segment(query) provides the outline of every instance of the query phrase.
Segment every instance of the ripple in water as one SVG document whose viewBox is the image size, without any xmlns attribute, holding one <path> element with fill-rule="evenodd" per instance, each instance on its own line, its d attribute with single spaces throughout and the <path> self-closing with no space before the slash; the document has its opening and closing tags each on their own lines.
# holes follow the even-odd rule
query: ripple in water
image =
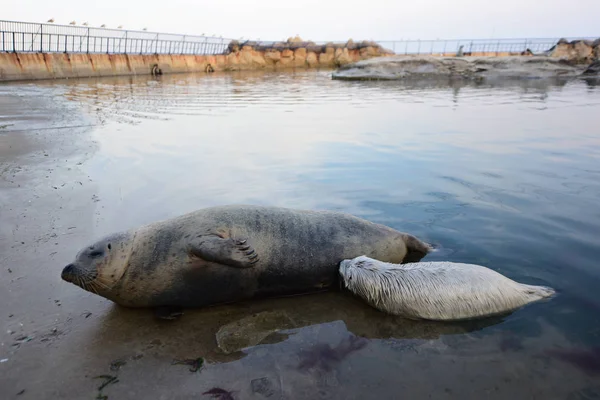
<svg viewBox="0 0 600 400">
<path fill-rule="evenodd" d="M 427 392 L 425 381 L 409 390 L 413 398 L 426 394 L 469 396 L 468 387 L 499 386 L 497 398 L 517 395 L 530 386 L 537 394 L 576 396 L 578 390 L 589 391 L 597 355 L 595 344 L 600 340 L 600 300 L 596 291 L 600 283 L 598 236 L 600 229 L 600 131 L 596 120 L 600 107 L 600 90 L 579 81 L 560 85 L 539 81 L 499 86 L 441 86 L 415 87 L 392 82 L 334 82 L 326 72 L 179 75 L 91 80 L 65 84 L 50 83 L 40 91 L 42 96 L 61 94 L 100 121 L 93 133 L 101 148 L 87 165 L 104 206 L 98 225 L 98 234 L 123 229 L 208 206 L 229 203 L 247 203 L 341 210 L 412 233 L 441 247 L 430 259 L 482 263 L 520 282 L 553 286 L 561 293 L 554 299 L 531 306 L 468 335 L 435 336 L 428 340 L 401 336 L 396 327 L 341 357 L 334 350 L 348 341 L 347 325 L 317 325 L 300 329 L 288 339 L 264 346 L 282 358 L 311 353 L 311 365 L 323 365 L 318 352 L 302 352 L 304 341 L 327 353 L 327 371 L 316 382 L 323 395 L 331 383 L 363 393 L 393 394 L 396 386 L 435 378 L 436 387 Z M 268 369 L 259 346 L 249 352 L 244 364 Z M 290 383 L 311 372 L 294 370 L 287 375 Z M 381 383 L 356 389 L 358 381 Z"/>
</svg>

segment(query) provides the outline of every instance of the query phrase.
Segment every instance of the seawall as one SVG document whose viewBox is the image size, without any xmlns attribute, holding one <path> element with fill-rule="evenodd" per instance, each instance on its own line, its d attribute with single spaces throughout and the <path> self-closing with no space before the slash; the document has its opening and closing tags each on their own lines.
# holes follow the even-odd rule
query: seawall
<svg viewBox="0 0 600 400">
<path fill-rule="evenodd" d="M 30 80 L 129 75 L 142 75 L 169 73 L 227 71 L 297 68 L 335 68 L 364 59 L 393 54 L 375 43 L 369 42 L 334 44 L 317 45 L 311 42 L 293 41 L 275 43 L 268 46 L 261 46 L 248 42 L 241 44 L 233 40 L 229 45 L 226 53 L 217 55 L 109 54 L 55 53 L 0 53 L 0 81 Z"/>
</svg>

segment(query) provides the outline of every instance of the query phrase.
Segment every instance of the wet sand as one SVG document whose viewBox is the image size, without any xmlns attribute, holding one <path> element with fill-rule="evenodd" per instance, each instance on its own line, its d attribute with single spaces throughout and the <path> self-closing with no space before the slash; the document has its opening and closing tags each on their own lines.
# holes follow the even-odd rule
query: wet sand
<svg viewBox="0 0 600 400">
<path fill-rule="evenodd" d="M 60 271 L 80 248 L 96 238 L 96 226 L 104 213 L 95 182 L 86 174 L 84 166 L 98 149 L 92 135 L 94 127 L 80 126 L 99 124 L 70 109 L 60 110 L 51 98 L 26 97 L 38 109 L 48 108 L 47 120 L 28 120 L 29 109 L 13 98 L 1 104 L 16 104 L 9 112 L 13 129 L 0 130 L 0 327 L 0 391 L 3 399 L 35 399 L 48 398 L 93 399 L 102 394 L 111 399 L 171 399 L 210 398 L 211 392 L 223 399 L 351 399 L 446 398 L 469 399 L 583 399 L 600 392 L 598 377 L 592 369 L 582 372 L 581 363 L 569 363 L 548 355 L 548 344 L 563 343 L 566 349 L 575 346 L 541 318 L 534 323 L 538 331 L 528 334 L 513 334 L 496 328 L 502 319 L 450 324 L 410 321 L 381 314 L 346 294 L 328 293 L 187 311 L 176 321 L 157 320 L 150 310 L 127 310 L 60 280 Z M 263 338 L 260 345 L 237 351 L 226 354 L 217 346 L 216 334 L 224 326 L 246 318 L 258 318 L 252 332 Z M 187 360 L 204 358 L 202 369 L 192 372 L 193 366 L 172 363 L 176 360 Z M 530 314 L 512 317 L 512 323 L 517 326 L 542 305 L 534 305 Z M 286 321 L 283 331 L 276 332 L 281 320 Z"/>
</svg>

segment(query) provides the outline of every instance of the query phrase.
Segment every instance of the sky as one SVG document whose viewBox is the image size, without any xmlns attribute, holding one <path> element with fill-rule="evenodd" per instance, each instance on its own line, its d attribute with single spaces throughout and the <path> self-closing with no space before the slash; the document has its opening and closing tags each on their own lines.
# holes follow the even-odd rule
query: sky
<svg viewBox="0 0 600 400">
<path fill-rule="evenodd" d="M 44 22 L 53 17 L 56 23 L 67 24 L 73 20 L 80 24 L 86 22 L 91 26 L 105 25 L 115 28 L 121 24 L 126 29 L 187 34 L 206 34 L 238 39 L 282 40 L 297 34 L 303 39 L 317 41 L 368 40 L 495 38 L 523 38 L 600 37 L 600 26 L 597 21 L 600 14 L 600 0 L 504 0 L 500 1 L 480 0 L 414 0 L 410 1 L 376 0 L 361 1 L 319 0 L 288 1 L 284 0 L 162 0 L 105 0 L 96 2 L 81 0 L 2 0 L 1 19 L 31 22 Z"/>
</svg>

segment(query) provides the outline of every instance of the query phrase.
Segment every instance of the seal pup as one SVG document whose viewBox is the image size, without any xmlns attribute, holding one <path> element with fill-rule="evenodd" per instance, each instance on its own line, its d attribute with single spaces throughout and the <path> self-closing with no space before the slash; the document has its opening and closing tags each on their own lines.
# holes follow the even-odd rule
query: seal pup
<svg viewBox="0 0 600 400">
<path fill-rule="evenodd" d="M 121 305 L 132 307 L 199 307 L 234 302 L 254 298 L 295 295 L 339 287 L 338 267 L 342 260 L 367 254 L 378 259 L 396 263 L 418 261 L 431 250 L 430 246 L 411 235 L 341 212 L 297 210 L 277 207 L 232 205 L 203 209 L 177 217 L 104 237 L 78 253 L 74 262 L 64 267 L 61 278 Z"/>
<path fill-rule="evenodd" d="M 371 305 L 381 311 L 413 319 L 444 320 L 458 320 L 478 318 L 508 313 L 527 304 L 552 296 L 555 292 L 552 288 L 518 283 L 488 268 L 479 265 L 448 262 L 414 262 L 401 265 L 381 261 L 363 255 L 355 258 L 341 261 L 339 269 L 343 285 Z"/>
</svg>

